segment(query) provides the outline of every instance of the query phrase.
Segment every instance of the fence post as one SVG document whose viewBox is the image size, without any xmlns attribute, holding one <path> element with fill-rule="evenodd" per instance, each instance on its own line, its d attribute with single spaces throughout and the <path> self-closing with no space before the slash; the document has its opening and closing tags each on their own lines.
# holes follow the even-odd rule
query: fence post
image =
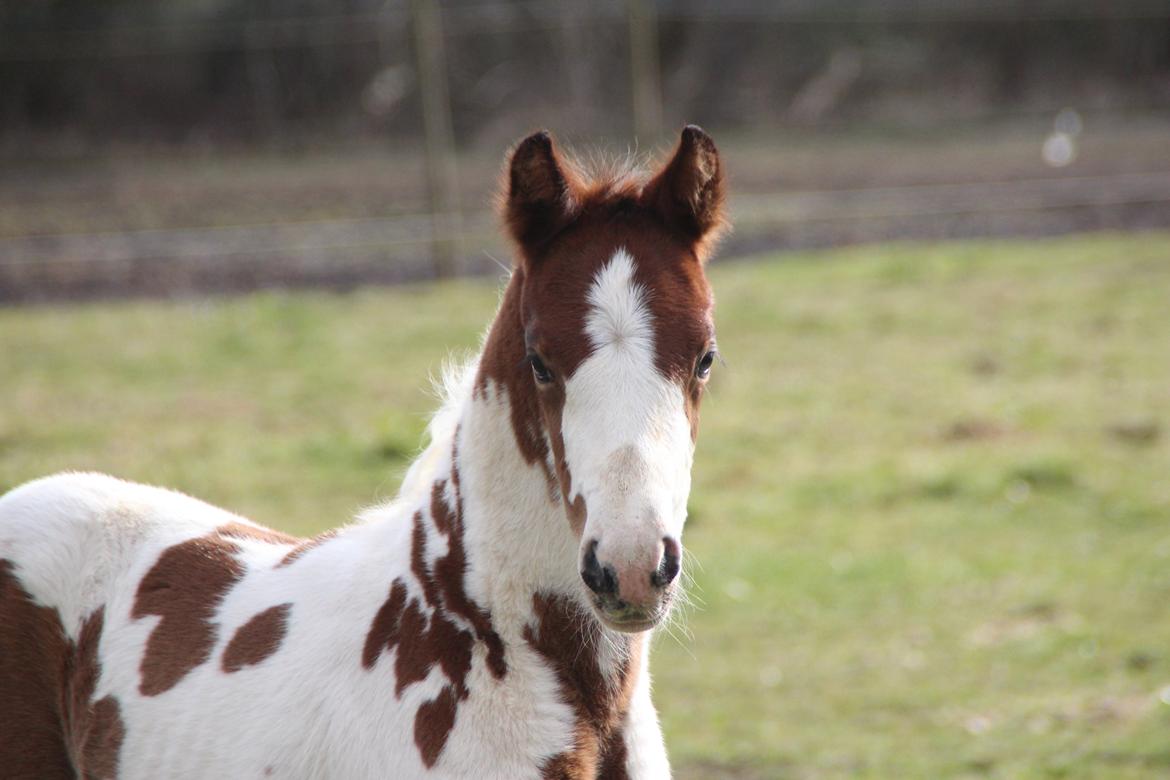
<svg viewBox="0 0 1170 780">
<path fill-rule="evenodd" d="M 630 43 L 631 87 L 634 131 L 637 141 L 651 143 L 657 140 L 661 131 L 662 113 L 660 78 L 659 74 L 657 16 L 653 0 L 627 0 Z"/>
<path fill-rule="evenodd" d="M 431 257 L 436 278 L 445 278 L 454 276 L 456 256 L 460 245 L 461 225 L 457 165 L 449 95 L 441 13 L 437 0 L 411 0 L 415 50 L 424 126 L 426 171 L 431 219 Z"/>
</svg>

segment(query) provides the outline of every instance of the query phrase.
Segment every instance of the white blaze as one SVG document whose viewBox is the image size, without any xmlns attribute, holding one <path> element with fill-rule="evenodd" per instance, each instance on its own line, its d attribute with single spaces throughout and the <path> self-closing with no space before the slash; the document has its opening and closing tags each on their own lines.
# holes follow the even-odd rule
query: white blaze
<svg viewBox="0 0 1170 780">
<path fill-rule="evenodd" d="M 566 462 L 571 474 L 570 500 L 579 494 L 585 497 L 587 513 L 584 541 L 599 540 L 598 559 L 619 566 L 658 560 L 662 536 L 680 537 L 685 517 L 693 449 L 681 386 L 661 375 L 656 367 L 654 327 L 645 289 L 634 280 L 635 260 L 626 250 L 620 248 L 596 276 L 587 298 L 590 308 L 585 328 L 595 350 L 568 379 L 562 422 Z"/>
</svg>

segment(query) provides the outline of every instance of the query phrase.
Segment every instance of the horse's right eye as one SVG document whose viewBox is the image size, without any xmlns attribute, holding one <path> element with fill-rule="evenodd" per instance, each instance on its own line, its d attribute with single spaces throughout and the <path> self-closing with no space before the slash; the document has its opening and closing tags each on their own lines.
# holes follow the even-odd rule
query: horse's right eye
<svg viewBox="0 0 1170 780">
<path fill-rule="evenodd" d="M 537 382 L 541 384 L 547 384 L 553 382 L 553 377 L 552 373 L 543 362 L 539 356 L 534 353 L 529 355 L 529 361 L 532 367 L 534 377 Z"/>
</svg>

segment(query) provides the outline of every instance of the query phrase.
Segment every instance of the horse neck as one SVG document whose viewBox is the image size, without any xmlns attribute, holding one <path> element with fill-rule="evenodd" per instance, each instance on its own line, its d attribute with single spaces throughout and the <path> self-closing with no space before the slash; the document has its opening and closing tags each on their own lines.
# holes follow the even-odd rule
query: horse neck
<svg viewBox="0 0 1170 780">
<path fill-rule="evenodd" d="M 474 551 L 473 569 L 482 571 L 485 594 L 493 610 L 508 615 L 530 617 L 536 595 L 575 598 L 580 588 L 577 561 L 579 541 L 570 529 L 552 463 L 530 371 L 527 366 L 520 309 L 521 270 L 516 272 L 509 284 L 478 361 L 475 378 L 458 429 L 455 457 L 463 478 L 469 549 Z"/>
<path fill-rule="evenodd" d="M 442 485 L 457 518 L 449 533 L 458 535 L 466 559 L 465 582 L 468 595 L 487 612 L 504 641 L 533 644 L 533 628 L 545 625 L 577 635 L 564 638 L 569 645 L 585 641 L 600 649 L 597 658 L 603 672 L 623 665 L 631 652 L 640 650 L 641 641 L 604 629 L 584 604 L 578 570 L 579 540 L 571 530 L 544 433 L 531 375 L 526 365 L 520 310 L 521 271 L 515 272 L 479 358 L 456 388 L 448 388 L 449 399 L 432 424 L 431 444 L 407 474 L 402 496 L 428 513 L 435 522 L 435 486 Z"/>
</svg>

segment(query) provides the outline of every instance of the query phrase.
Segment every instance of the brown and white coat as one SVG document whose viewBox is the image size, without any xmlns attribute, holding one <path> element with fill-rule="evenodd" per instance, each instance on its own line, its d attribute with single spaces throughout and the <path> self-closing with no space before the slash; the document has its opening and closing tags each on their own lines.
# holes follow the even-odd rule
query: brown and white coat
<svg viewBox="0 0 1170 780">
<path fill-rule="evenodd" d="M 4 778 L 656 778 L 670 776 L 647 669 L 649 629 L 667 615 L 674 592 L 700 397 L 713 350 L 712 302 L 702 263 L 721 222 L 723 183 L 715 147 L 698 128 L 688 128 L 665 168 L 647 181 L 624 175 L 588 182 L 542 132 L 525 140 L 511 155 L 503 211 L 519 259 L 480 357 L 449 381 L 446 401 L 430 426 L 430 444 L 409 471 L 398 497 L 337 531 L 307 541 L 289 537 L 181 494 L 93 474 L 63 474 L 28 483 L 0 498 L 0 762 Z"/>
</svg>

